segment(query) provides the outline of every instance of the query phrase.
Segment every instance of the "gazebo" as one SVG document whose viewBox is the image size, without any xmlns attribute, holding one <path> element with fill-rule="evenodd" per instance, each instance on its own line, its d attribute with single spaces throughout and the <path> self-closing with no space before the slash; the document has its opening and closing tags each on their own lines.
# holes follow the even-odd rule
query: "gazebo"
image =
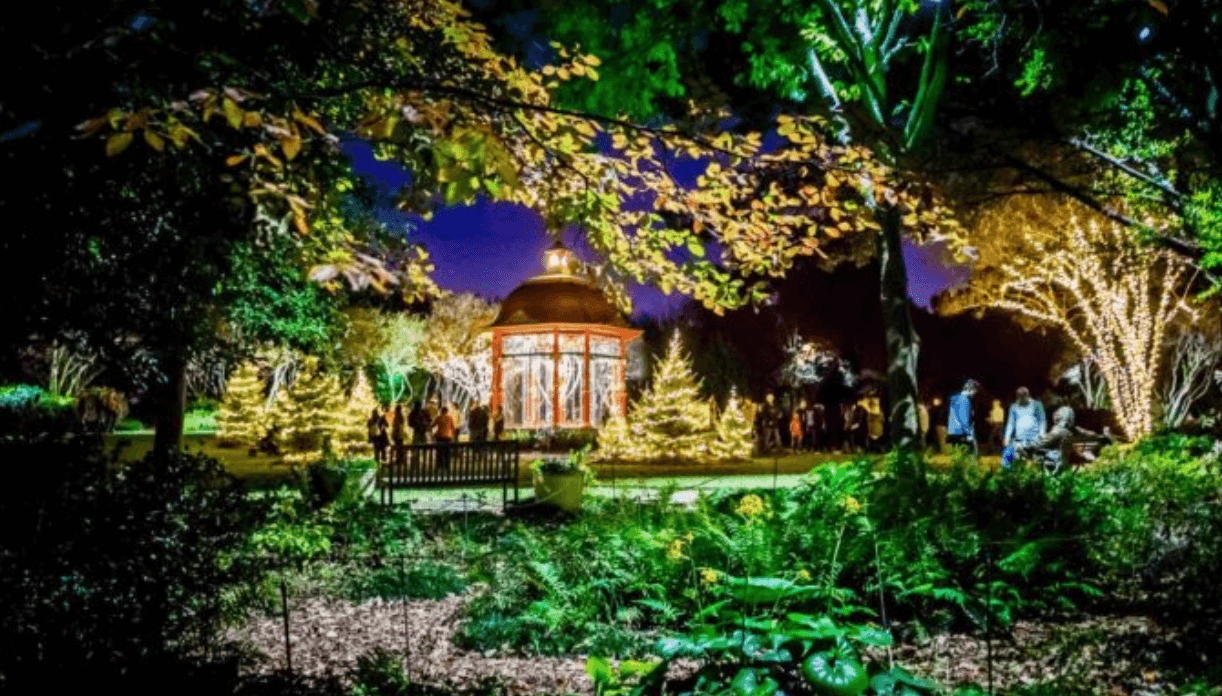
<svg viewBox="0 0 1222 696">
<path fill-rule="evenodd" d="M 613 415 L 626 413 L 625 369 L 627 345 L 643 332 L 633 329 L 613 304 L 585 278 L 574 274 L 575 262 L 572 252 L 558 243 L 544 253 L 544 273 L 526 280 L 502 302 L 500 313 L 487 330 L 492 331 L 492 383 L 491 404 L 493 412 L 503 414 L 505 429 L 598 428 Z"/>
</svg>

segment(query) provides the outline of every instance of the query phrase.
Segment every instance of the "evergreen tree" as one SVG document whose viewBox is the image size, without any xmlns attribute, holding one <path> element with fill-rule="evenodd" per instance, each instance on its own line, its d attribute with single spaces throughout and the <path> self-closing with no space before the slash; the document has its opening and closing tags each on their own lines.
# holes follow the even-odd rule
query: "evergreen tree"
<svg viewBox="0 0 1222 696">
<path fill-rule="evenodd" d="M 333 438 L 344 406 L 344 397 L 338 380 L 335 376 L 322 371 L 317 358 L 310 357 L 306 359 L 301 372 L 277 410 L 282 427 L 281 436 L 288 452 L 285 457 L 286 461 L 297 463 L 311 463 L 321 459 L 325 448 Z"/>
<path fill-rule="evenodd" d="M 610 417 L 597 436 L 598 448 L 593 457 L 600 460 L 635 459 L 635 449 L 632 445 L 631 434 L 626 419 L 618 414 Z"/>
<path fill-rule="evenodd" d="M 706 456 L 708 442 L 714 434 L 710 429 L 708 406 L 701 398 L 699 382 L 692 372 L 688 358 L 682 352 L 681 339 L 677 331 L 672 336 L 666 354 L 655 368 L 653 382 L 635 405 L 629 418 L 630 446 L 637 450 L 638 456 L 630 458 L 653 459 L 699 459 Z"/>
<path fill-rule="evenodd" d="M 357 379 L 342 408 L 339 412 L 333 431 L 333 448 L 336 453 L 345 456 L 358 455 L 368 457 L 372 457 L 372 446 L 368 438 L 367 422 L 373 410 L 380 407 L 363 372 L 358 372 Z"/>
<path fill-rule="evenodd" d="M 254 445 L 265 436 L 271 425 L 271 417 L 266 408 L 266 400 L 263 393 L 263 383 L 259 376 L 257 368 L 253 363 L 244 363 L 231 376 L 227 383 L 225 395 L 218 416 L 218 435 L 223 442 L 231 444 Z"/>
<path fill-rule="evenodd" d="M 735 459 L 745 459 L 750 457 L 753 449 L 752 424 L 737 396 L 736 391 L 732 388 L 729 400 L 715 427 L 716 437 L 709 442 L 710 457 L 716 460 Z"/>
</svg>

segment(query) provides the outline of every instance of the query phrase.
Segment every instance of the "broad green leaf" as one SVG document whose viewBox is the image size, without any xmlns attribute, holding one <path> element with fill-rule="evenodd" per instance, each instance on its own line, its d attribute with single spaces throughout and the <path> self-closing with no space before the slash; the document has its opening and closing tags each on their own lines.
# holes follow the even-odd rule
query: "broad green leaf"
<svg viewBox="0 0 1222 696">
<path fill-rule="evenodd" d="M 610 663 L 604 658 L 601 657 L 589 656 L 586 661 L 585 670 L 596 686 L 604 685 L 613 682 L 615 675 L 614 671 Z"/>
</svg>

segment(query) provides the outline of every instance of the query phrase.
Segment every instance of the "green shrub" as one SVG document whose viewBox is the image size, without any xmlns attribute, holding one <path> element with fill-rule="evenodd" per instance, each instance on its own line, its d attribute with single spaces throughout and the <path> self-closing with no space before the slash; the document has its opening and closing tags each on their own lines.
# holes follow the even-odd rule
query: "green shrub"
<svg viewBox="0 0 1222 696">
<path fill-rule="evenodd" d="M 259 513 L 247 504 L 240 485 L 212 458 L 184 454 L 162 459 L 146 458 L 109 472 L 96 441 L 33 441 L 5 442 L 0 458 L 13 468 L 0 499 L 0 565 L 7 569 L 0 578 L 0 642 L 7 647 L 0 654 L 0 691 L 59 691 L 85 674 L 96 689 L 157 673 L 169 663 L 215 650 L 224 613 L 223 588 L 252 581 L 259 569 L 235 558 Z"/>
<path fill-rule="evenodd" d="M 216 420 L 216 409 L 208 410 L 196 408 L 186 411 L 184 415 L 184 431 L 189 432 L 216 432 L 218 427 Z"/>
<path fill-rule="evenodd" d="M 458 569 L 447 563 L 427 561 L 411 562 L 402 568 L 392 559 L 378 562 L 378 567 L 371 567 L 366 563 L 358 562 L 352 572 L 347 575 L 343 583 L 343 594 L 353 601 L 361 602 L 373 598 L 391 600 L 404 598 L 437 600 L 466 590 L 466 583 Z"/>
<path fill-rule="evenodd" d="M 0 387 L 0 409 L 16 411 L 34 408 L 40 398 L 45 392 L 41 387 L 25 384 L 14 384 Z"/>
</svg>

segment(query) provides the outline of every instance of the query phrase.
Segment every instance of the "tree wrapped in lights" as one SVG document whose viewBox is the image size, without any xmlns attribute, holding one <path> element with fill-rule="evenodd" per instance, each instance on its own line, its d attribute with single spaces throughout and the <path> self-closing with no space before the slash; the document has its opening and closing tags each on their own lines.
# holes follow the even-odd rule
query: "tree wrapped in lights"
<svg viewBox="0 0 1222 696">
<path fill-rule="evenodd" d="M 279 401 L 275 413 L 281 429 L 280 436 L 286 450 L 285 460 L 294 463 L 311 463 L 321 460 L 325 451 L 329 446 L 335 452 L 335 437 L 345 406 L 345 397 L 338 378 L 321 370 L 317 357 L 307 357 L 297 379 L 288 390 L 286 396 Z"/>
<path fill-rule="evenodd" d="M 435 302 L 427 321 L 419 353 L 420 363 L 436 377 L 440 400 L 444 403 L 453 403 L 460 413 L 465 413 L 472 399 L 484 403 L 490 402 L 492 385 L 491 336 L 482 330 L 492 323 L 499 312 L 499 303 L 489 303 L 473 294 L 450 295 Z"/>
<path fill-rule="evenodd" d="M 753 426 L 737 396 L 736 390 L 732 389 L 726 406 L 717 420 L 714 429 L 715 437 L 711 438 L 708 444 L 709 458 L 716 460 L 733 460 L 750 458 L 753 448 Z"/>
<path fill-rule="evenodd" d="M 1199 331 L 1183 332 L 1174 343 L 1169 373 L 1160 392 L 1163 424 L 1172 428 L 1179 427 L 1185 419 L 1191 406 L 1207 392 L 1210 386 L 1210 377 L 1222 356 L 1222 341 L 1216 336 L 1210 337 Z"/>
<path fill-rule="evenodd" d="M 362 372 L 358 371 L 356 380 L 337 416 L 332 433 L 332 447 L 335 452 L 344 456 L 372 456 L 372 445 L 368 438 L 367 422 L 373 410 L 379 408 L 379 404 L 370 385 Z"/>
<path fill-rule="evenodd" d="M 1014 312 L 1021 319 L 1059 329 L 1082 355 L 1093 357 L 1106 384 L 1114 412 L 1124 435 L 1133 440 L 1152 431 L 1154 424 L 1154 410 L 1166 332 L 1178 315 L 1196 316 L 1183 298 L 1188 263 L 1168 251 L 1141 247 L 1127 229 L 1067 199 L 1049 197 L 1014 197 L 986 211 L 976 223 L 974 232 L 980 257 L 969 289 L 947 296 L 938 306 L 944 313 L 993 307 Z"/>
<path fill-rule="evenodd" d="M 264 394 L 264 384 L 254 363 L 247 362 L 242 364 L 229 378 L 217 420 L 219 439 L 228 444 L 255 445 L 265 436 L 272 425 L 273 419 L 267 407 L 267 400 Z"/>
<path fill-rule="evenodd" d="M 700 396 L 698 379 L 692 373 L 688 359 L 683 355 L 680 336 L 676 330 L 672 335 L 666 354 L 655 367 L 652 384 L 632 407 L 624 434 L 610 423 L 599 438 L 609 452 L 620 452 L 620 458 L 646 460 L 683 460 L 702 459 L 708 456 L 708 446 L 715 433 L 710 427 L 707 405 Z"/>
</svg>

